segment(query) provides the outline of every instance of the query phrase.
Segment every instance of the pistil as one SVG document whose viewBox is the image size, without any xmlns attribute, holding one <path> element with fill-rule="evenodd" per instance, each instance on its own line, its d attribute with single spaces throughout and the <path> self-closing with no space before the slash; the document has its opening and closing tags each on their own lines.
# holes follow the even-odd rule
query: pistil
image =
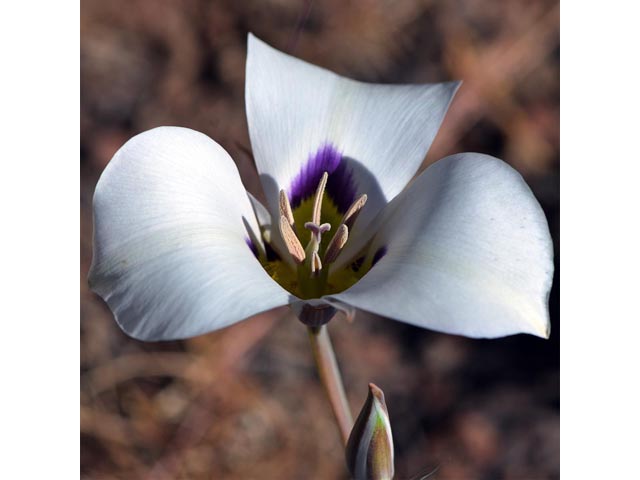
<svg viewBox="0 0 640 480">
<path fill-rule="evenodd" d="M 321 223 L 323 200 L 328 179 L 328 173 L 324 171 L 315 192 L 311 214 L 311 221 L 304 222 L 304 228 L 310 231 L 309 240 L 305 248 L 302 244 L 300 238 L 301 233 L 295 222 L 290 202 L 286 192 L 281 189 L 279 197 L 280 231 L 289 254 L 297 265 L 298 287 L 301 294 L 304 298 L 312 298 L 322 296 L 325 292 L 328 279 L 328 268 L 337 258 L 344 248 L 349 238 L 349 232 L 357 217 L 367 201 L 367 196 L 363 195 L 356 199 L 343 216 L 339 226 L 325 249 L 321 249 L 323 233 L 331 231 L 331 223 Z"/>
</svg>

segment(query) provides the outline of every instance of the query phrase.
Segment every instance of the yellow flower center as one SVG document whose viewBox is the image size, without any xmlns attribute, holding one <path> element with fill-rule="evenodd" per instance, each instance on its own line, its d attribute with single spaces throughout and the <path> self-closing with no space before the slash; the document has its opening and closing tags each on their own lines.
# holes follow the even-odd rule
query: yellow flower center
<svg viewBox="0 0 640 480">
<path fill-rule="evenodd" d="M 342 268 L 334 268 L 334 263 L 349 239 L 349 231 L 366 202 L 367 196 L 363 195 L 357 199 L 343 216 L 335 204 L 324 192 L 328 176 L 325 172 L 318 186 L 315 196 L 307 198 L 292 210 L 286 192 L 280 191 L 280 211 L 279 226 L 288 254 L 294 260 L 295 268 L 289 262 L 282 259 L 269 260 L 261 256 L 261 263 L 270 276 L 284 288 L 301 299 L 319 298 L 324 295 L 337 293 L 347 289 L 359 280 L 371 267 L 371 259 L 364 265 L 364 259 L 360 258 Z"/>
</svg>

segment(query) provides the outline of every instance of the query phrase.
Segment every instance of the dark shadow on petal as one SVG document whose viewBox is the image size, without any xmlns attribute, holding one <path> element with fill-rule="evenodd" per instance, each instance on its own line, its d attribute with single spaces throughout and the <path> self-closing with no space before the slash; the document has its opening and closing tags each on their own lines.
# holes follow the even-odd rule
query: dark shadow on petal
<svg viewBox="0 0 640 480">
<path fill-rule="evenodd" d="M 367 167 L 357 160 L 351 157 L 345 156 L 342 160 L 348 170 L 352 173 L 356 186 L 356 199 L 359 195 L 366 194 L 368 198 L 367 203 L 364 208 L 369 210 L 376 209 L 375 213 L 370 211 L 369 215 L 374 216 L 388 202 L 384 194 L 376 177 L 369 171 Z"/>
</svg>

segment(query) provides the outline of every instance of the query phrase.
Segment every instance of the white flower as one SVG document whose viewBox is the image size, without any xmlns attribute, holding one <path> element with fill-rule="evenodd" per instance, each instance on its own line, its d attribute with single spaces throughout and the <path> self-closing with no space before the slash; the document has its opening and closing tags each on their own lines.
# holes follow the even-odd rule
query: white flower
<svg viewBox="0 0 640 480">
<path fill-rule="evenodd" d="M 308 324 L 322 324 L 339 308 L 352 314 L 354 307 L 433 330 L 475 337 L 497 337 L 522 332 L 547 337 L 549 332 L 548 297 L 553 275 L 552 245 L 544 213 L 521 176 L 504 162 L 483 154 L 467 153 L 453 155 L 433 164 L 410 184 L 438 130 L 458 83 L 389 86 L 355 82 L 277 51 L 250 34 L 246 74 L 246 106 L 252 148 L 268 204 L 267 209 L 244 190 L 236 166 L 224 149 L 204 134 L 178 127 L 159 127 L 132 138 L 116 154 L 100 177 L 94 196 L 94 255 L 90 275 L 91 287 L 106 300 L 123 330 L 137 339 L 152 340 L 186 338 L 222 328 L 274 307 L 289 305 Z"/>
</svg>

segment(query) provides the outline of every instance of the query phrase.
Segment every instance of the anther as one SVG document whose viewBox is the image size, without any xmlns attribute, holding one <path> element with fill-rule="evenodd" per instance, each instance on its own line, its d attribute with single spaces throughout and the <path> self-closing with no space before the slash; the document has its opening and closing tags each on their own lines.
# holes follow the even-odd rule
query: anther
<svg viewBox="0 0 640 480">
<path fill-rule="evenodd" d="M 324 260 L 325 264 L 329 264 L 335 261 L 337 257 L 342 250 L 348 239 L 348 227 L 343 223 L 336 231 L 327 248 L 324 256 Z"/>
<path fill-rule="evenodd" d="M 360 212 L 366 203 L 367 199 L 367 195 L 363 194 L 357 199 L 353 203 L 347 210 L 343 218 L 341 223 L 345 224 L 348 228 L 352 228 L 352 227 Z"/>
<path fill-rule="evenodd" d="M 323 197 L 328 178 L 328 173 L 324 172 L 321 178 L 318 186 L 316 191 L 312 215 L 312 222 L 318 225 L 320 224 L 321 216 L 321 210 Z"/>
<path fill-rule="evenodd" d="M 292 257 L 298 264 L 302 264 L 306 257 L 305 252 L 299 240 L 293 230 L 287 218 L 283 215 L 280 216 L 280 229 L 283 239 L 288 251 Z"/>
<path fill-rule="evenodd" d="M 284 190 L 280 190 L 279 199 L 279 211 L 280 215 L 285 217 L 289 223 L 292 228 L 295 229 L 295 223 L 292 211 L 288 197 Z"/>
<path fill-rule="evenodd" d="M 312 275 L 315 275 L 319 273 L 322 269 L 322 263 L 319 255 L 317 252 L 313 252 L 312 256 L 311 265 L 311 271 Z"/>
</svg>

